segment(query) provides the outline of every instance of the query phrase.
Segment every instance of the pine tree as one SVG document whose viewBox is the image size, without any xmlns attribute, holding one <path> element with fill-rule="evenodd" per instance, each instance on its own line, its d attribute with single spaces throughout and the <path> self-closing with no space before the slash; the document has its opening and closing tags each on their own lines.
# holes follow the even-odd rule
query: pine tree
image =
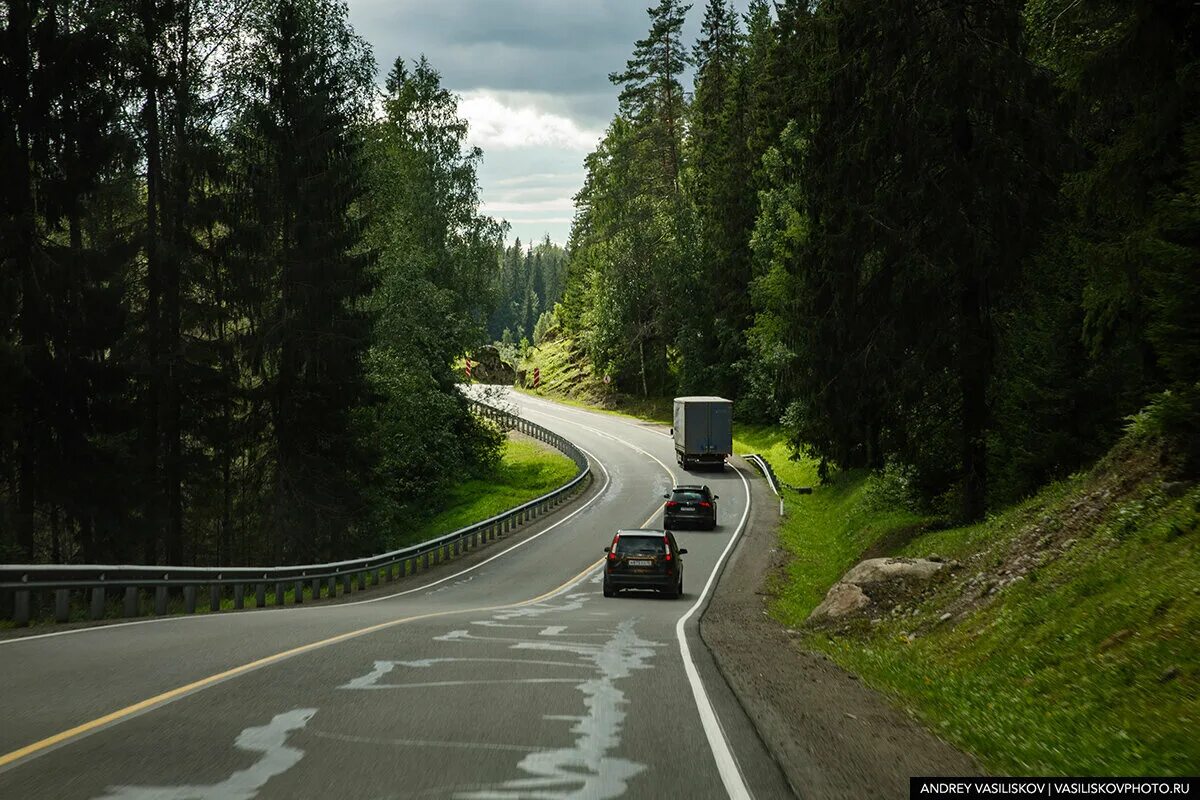
<svg viewBox="0 0 1200 800">
<path fill-rule="evenodd" d="M 691 5 L 683 5 L 677 0 L 660 0 L 658 5 L 647 10 L 651 20 L 650 30 L 646 38 L 638 41 L 624 71 L 610 74 L 609 81 L 621 86 L 619 97 L 622 116 L 639 122 L 638 131 L 645 136 L 648 145 L 657 157 L 659 178 L 674 197 L 679 197 L 680 147 L 685 108 L 685 100 L 680 78 L 694 60 L 681 41 L 682 28 Z"/>
<path fill-rule="evenodd" d="M 363 480 L 370 467 L 354 434 L 352 411 L 367 398 L 363 359 L 371 327 L 362 302 L 370 288 L 368 255 L 358 247 L 361 223 L 356 208 L 364 193 L 357 127 L 365 117 L 373 66 L 366 44 L 348 29 L 345 6 L 332 0 L 286 0 L 271 7 L 256 23 L 257 42 L 250 66 L 261 78 L 249 84 L 244 139 L 247 161 L 259 166 L 246 187 L 245 210 L 253 233 L 248 237 L 263 310 L 257 337 L 263 398 L 268 407 L 273 461 L 269 558 L 279 561 L 335 558 L 356 550 L 351 535 L 364 513 Z"/>
</svg>

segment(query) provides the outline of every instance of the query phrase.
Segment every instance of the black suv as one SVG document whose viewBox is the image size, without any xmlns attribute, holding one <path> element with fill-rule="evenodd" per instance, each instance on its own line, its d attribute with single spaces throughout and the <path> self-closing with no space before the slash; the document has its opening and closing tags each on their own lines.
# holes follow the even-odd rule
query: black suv
<svg viewBox="0 0 1200 800">
<path fill-rule="evenodd" d="M 618 531 L 609 547 L 603 549 L 607 555 L 603 581 L 603 595 L 610 598 L 623 589 L 638 588 L 656 589 L 674 599 L 683 594 L 683 565 L 680 557 L 688 551 L 679 547 L 670 531 L 638 529 Z"/>
<path fill-rule="evenodd" d="M 686 524 L 701 526 L 711 531 L 717 527 L 717 516 L 716 501 L 718 497 L 712 493 L 707 485 L 680 485 L 675 487 L 669 495 L 663 495 L 667 500 L 664 507 L 664 527 L 668 529 L 676 529 Z"/>
</svg>

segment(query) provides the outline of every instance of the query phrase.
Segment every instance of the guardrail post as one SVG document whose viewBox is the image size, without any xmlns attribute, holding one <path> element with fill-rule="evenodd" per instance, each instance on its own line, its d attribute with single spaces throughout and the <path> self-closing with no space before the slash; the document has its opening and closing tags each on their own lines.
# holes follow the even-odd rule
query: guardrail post
<svg viewBox="0 0 1200 800">
<path fill-rule="evenodd" d="M 319 578 L 312 578 L 312 586 L 311 599 L 315 602 L 321 599 L 321 582 Z"/>
<path fill-rule="evenodd" d="M 234 584 L 234 606 L 235 610 L 240 610 L 244 609 L 245 599 L 245 585 L 241 583 Z"/>
<path fill-rule="evenodd" d="M 430 567 L 430 552 L 426 551 L 424 554 L 424 558 L 423 569 L 427 571 Z"/>
<path fill-rule="evenodd" d="M 166 615 L 167 611 L 167 586 L 156 586 L 155 614 L 161 616 Z"/>
<path fill-rule="evenodd" d="M 105 586 L 97 586 L 92 589 L 91 597 L 90 618 L 96 620 L 103 618 L 105 612 L 106 594 Z"/>
<path fill-rule="evenodd" d="M 196 607 L 196 587 L 192 585 L 184 586 L 183 592 L 185 607 L 185 613 L 190 614 L 195 613 Z"/>
<path fill-rule="evenodd" d="M 221 610 L 222 590 L 222 584 L 214 583 L 209 586 L 210 600 L 210 612 L 218 612 Z"/>
<path fill-rule="evenodd" d="M 358 586 L 358 590 L 361 591 L 365 590 L 367 585 L 366 581 L 367 573 L 364 571 L 359 571 L 357 578 Z"/>
<path fill-rule="evenodd" d="M 327 580 L 327 596 L 331 599 L 336 598 L 336 576 L 329 576 Z"/>
<path fill-rule="evenodd" d="M 260 581 L 256 584 L 255 591 L 255 596 L 256 608 L 261 608 L 265 606 L 266 583 Z"/>
<path fill-rule="evenodd" d="M 66 623 L 69 619 L 69 589 L 57 589 L 55 592 L 55 620 L 59 623 Z"/>
<path fill-rule="evenodd" d="M 294 583 L 294 604 L 297 605 L 303 604 L 303 592 L 304 586 L 302 580 L 296 580 Z"/>
<path fill-rule="evenodd" d="M 124 616 L 129 617 L 134 617 L 139 615 L 139 605 L 138 588 L 135 586 L 127 586 L 125 591 L 124 606 Z"/>
<path fill-rule="evenodd" d="M 24 627 L 28 625 L 30 621 L 30 604 L 31 594 L 29 590 L 22 589 L 15 591 L 13 620 L 15 625 L 19 627 Z"/>
<path fill-rule="evenodd" d="M 351 575 L 348 573 L 342 574 L 343 594 L 347 595 L 352 593 L 352 586 Z"/>
<path fill-rule="evenodd" d="M 274 587 L 275 599 L 275 606 L 282 606 L 286 605 L 286 595 L 285 584 L 282 582 L 276 582 Z"/>
</svg>

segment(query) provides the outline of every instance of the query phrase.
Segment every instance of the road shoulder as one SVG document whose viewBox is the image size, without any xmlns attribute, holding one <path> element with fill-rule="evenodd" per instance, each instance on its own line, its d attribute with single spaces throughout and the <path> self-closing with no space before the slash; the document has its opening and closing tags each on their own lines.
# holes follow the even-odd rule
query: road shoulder
<svg viewBox="0 0 1200 800">
<path fill-rule="evenodd" d="M 797 794 L 806 798 L 908 797 L 908 776 L 963 775 L 978 774 L 979 767 L 967 756 L 936 737 L 877 693 L 823 656 L 801 648 L 784 627 L 767 614 L 771 577 L 784 567 L 786 554 L 778 545 L 778 504 L 763 480 L 751 480 L 753 502 L 749 523 L 723 572 L 700 624 L 700 633 L 721 672 Z"/>
</svg>

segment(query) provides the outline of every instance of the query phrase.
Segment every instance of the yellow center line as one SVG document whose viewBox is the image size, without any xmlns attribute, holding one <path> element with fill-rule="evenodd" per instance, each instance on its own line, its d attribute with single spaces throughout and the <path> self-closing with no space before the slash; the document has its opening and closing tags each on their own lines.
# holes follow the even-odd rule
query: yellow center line
<svg viewBox="0 0 1200 800">
<path fill-rule="evenodd" d="M 186 695 L 248 672 L 301 654 L 405 623 L 454 614 L 477 613 L 522 607 L 540 602 L 560 592 L 580 580 L 603 563 L 603 557 L 591 564 L 578 574 L 553 589 L 534 598 L 514 603 L 448 611 L 439 611 L 396 619 L 366 627 L 300 646 L 238 666 L 154 696 L 87 722 L 0 756 L 0 769 L 52 747 L 68 742 L 104 726 L 117 722 L 139 713 L 162 705 Z"/>
</svg>

